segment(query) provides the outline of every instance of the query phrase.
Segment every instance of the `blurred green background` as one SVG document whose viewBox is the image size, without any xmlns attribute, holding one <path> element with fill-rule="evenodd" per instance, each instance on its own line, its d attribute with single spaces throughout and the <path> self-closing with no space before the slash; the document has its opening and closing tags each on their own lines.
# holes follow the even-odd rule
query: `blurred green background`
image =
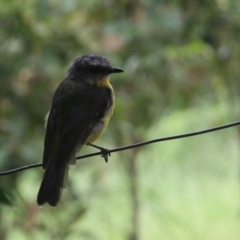
<svg viewBox="0 0 240 240">
<path fill-rule="evenodd" d="M 88 53 L 95 53 L 104 55 L 116 66 L 124 69 L 125 73 L 112 76 L 112 81 L 116 94 L 116 108 L 110 124 L 103 136 L 96 144 L 111 148 L 118 147 L 141 141 L 200 130 L 239 120 L 240 70 L 240 0 L 217 0 L 213 1 L 181 0 L 144 0 L 140 1 L 108 0 L 83 0 L 51 1 L 41 0 L 11 1 L 1 0 L 0 5 L 0 171 L 6 170 L 42 161 L 44 130 L 44 117 L 49 109 L 54 91 L 63 79 L 70 64 L 76 57 Z M 41 167 L 14 174 L 0 177 L 0 239 L 28 239 L 145 240 L 157 239 L 176 240 L 240 240 L 239 156 L 240 132 L 238 127 L 230 129 L 190 138 L 158 143 L 139 148 L 113 154 L 107 165 L 100 156 L 79 161 L 76 167 L 70 170 L 68 187 L 65 191 L 61 202 L 57 208 L 46 206 L 39 208 L 36 203 L 36 197 L 43 172 Z M 84 147 L 80 154 L 95 152 L 91 147 Z"/>
</svg>

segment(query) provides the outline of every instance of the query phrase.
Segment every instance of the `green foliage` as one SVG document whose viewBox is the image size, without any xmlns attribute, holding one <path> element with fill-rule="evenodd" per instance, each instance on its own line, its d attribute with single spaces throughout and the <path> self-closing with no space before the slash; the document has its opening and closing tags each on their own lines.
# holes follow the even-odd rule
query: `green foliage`
<svg viewBox="0 0 240 240">
<path fill-rule="evenodd" d="M 9 1 L 0 2 L 0 163 L 1 171 L 32 163 L 41 162 L 44 136 L 44 117 L 49 108 L 54 90 L 63 78 L 68 67 L 75 57 L 91 52 L 105 55 L 115 65 L 124 69 L 124 74 L 113 76 L 112 81 L 116 94 L 116 108 L 110 125 L 98 144 L 111 147 L 124 145 L 157 137 L 192 131 L 217 125 L 237 119 L 239 115 L 239 78 L 240 74 L 239 17 L 239 0 L 221 1 L 119 1 L 78 1 L 74 0 L 64 1 L 27 0 L 23 2 L 15 0 Z M 238 189 L 237 168 L 239 138 L 235 130 L 226 130 L 222 132 L 189 139 L 157 144 L 132 151 L 113 154 L 108 165 L 96 159 L 88 159 L 79 162 L 77 168 L 71 169 L 69 183 L 60 206 L 54 210 L 47 206 L 40 209 L 36 206 L 35 200 L 42 174 L 42 169 L 34 169 L 1 178 L 0 193 L 0 239 L 128 239 L 132 230 L 132 206 L 131 192 L 135 183 L 136 197 L 139 202 L 139 219 L 138 234 L 140 239 L 239 239 L 239 232 L 236 219 L 238 208 Z M 81 153 L 90 150 L 86 146 Z"/>
<path fill-rule="evenodd" d="M 1 186 L 0 189 L 0 204 L 10 205 L 12 204 L 11 200 L 9 196 L 10 194 L 8 190 Z"/>
</svg>

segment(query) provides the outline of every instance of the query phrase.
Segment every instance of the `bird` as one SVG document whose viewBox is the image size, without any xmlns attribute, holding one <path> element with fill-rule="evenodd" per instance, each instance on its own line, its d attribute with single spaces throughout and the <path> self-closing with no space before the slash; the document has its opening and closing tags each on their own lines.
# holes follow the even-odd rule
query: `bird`
<svg viewBox="0 0 240 240">
<path fill-rule="evenodd" d="M 115 102 L 115 97 L 113 88 L 110 83 L 110 75 L 114 73 L 120 73 L 124 70 L 113 66 L 104 56 L 93 54 L 88 54 L 75 59 L 68 70 L 65 78 L 58 86 L 54 94 L 50 110 L 47 115 L 45 124 L 46 130 L 44 142 L 43 161 L 42 166 L 45 171 L 42 179 L 37 197 L 37 205 L 42 206 L 46 203 L 51 206 L 56 207 L 60 200 L 64 188 L 66 188 L 69 166 L 76 164 L 76 153 L 85 145 L 90 145 L 100 149 L 106 161 L 108 153 L 106 149 L 93 144 L 94 141 L 97 140 L 105 129 L 113 113 Z"/>
</svg>

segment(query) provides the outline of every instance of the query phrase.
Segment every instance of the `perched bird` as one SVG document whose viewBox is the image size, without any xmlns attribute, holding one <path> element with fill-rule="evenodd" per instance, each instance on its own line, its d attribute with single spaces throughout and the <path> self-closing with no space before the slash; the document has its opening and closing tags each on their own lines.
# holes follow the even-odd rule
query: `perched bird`
<svg viewBox="0 0 240 240">
<path fill-rule="evenodd" d="M 59 85 L 54 95 L 51 108 L 46 119 L 46 132 L 44 144 L 43 163 L 43 168 L 45 171 L 37 197 L 37 203 L 41 206 L 47 203 L 56 207 L 61 197 L 62 189 L 66 187 L 69 165 L 74 165 L 76 162 L 76 152 L 80 150 L 84 144 L 92 145 L 103 150 L 105 149 L 92 144 L 103 132 L 107 125 L 113 112 L 115 99 L 113 89 L 109 81 L 110 74 L 123 72 L 123 70 L 112 66 L 110 62 L 104 57 L 97 55 L 86 55 L 76 59 L 70 67 L 66 77 Z"/>
</svg>

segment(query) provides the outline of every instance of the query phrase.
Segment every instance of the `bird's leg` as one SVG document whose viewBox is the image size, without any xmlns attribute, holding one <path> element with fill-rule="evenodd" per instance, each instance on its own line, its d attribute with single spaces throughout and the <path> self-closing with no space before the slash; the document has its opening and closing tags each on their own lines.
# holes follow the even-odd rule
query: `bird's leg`
<svg viewBox="0 0 240 240">
<path fill-rule="evenodd" d="M 101 155 L 104 159 L 107 164 L 108 160 L 108 157 L 112 156 L 111 155 L 111 151 L 110 153 L 109 149 L 102 147 L 96 145 L 91 143 L 86 144 L 90 146 L 91 146 L 100 150 L 102 155 Z"/>
</svg>

